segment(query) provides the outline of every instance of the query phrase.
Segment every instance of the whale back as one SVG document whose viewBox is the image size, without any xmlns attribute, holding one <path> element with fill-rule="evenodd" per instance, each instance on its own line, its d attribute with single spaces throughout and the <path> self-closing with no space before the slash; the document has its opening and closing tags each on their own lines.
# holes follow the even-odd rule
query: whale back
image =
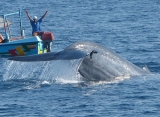
<svg viewBox="0 0 160 117">
<path fill-rule="evenodd" d="M 110 81 L 120 76 L 126 76 L 141 75 L 148 74 L 149 72 L 138 67 L 127 60 L 126 60 L 113 51 L 107 48 L 96 43 L 88 42 L 83 42 L 69 46 L 68 49 L 71 48 L 75 48 L 79 50 L 84 51 L 89 54 L 88 55 L 89 56 L 84 57 L 80 65 L 78 70 L 80 74 L 84 77 L 85 80 L 94 81 L 101 81 L 105 80 Z M 98 53 L 93 54 L 92 58 L 90 57 L 89 53 L 94 50 L 98 52 Z"/>
</svg>

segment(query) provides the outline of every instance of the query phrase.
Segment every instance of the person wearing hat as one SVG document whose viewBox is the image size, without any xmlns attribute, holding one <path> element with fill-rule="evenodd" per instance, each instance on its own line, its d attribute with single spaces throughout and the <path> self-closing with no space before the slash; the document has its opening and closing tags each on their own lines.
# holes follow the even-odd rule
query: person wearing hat
<svg viewBox="0 0 160 117">
<path fill-rule="evenodd" d="M 48 9 L 43 16 L 39 19 L 38 20 L 37 16 L 34 16 L 33 19 L 31 18 L 27 10 L 26 9 L 26 13 L 30 21 L 32 28 L 32 35 L 35 36 L 40 35 L 40 36 L 44 33 L 42 32 L 41 31 L 40 25 L 42 21 L 42 20 L 46 15 L 48 11 Z"/>
</svg>

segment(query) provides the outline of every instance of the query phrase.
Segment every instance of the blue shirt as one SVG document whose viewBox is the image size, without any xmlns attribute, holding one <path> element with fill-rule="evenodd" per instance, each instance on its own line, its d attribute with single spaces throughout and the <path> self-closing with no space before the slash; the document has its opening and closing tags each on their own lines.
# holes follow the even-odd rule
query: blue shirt
<svg viewBox="0 0 160 117">
<path fill-rule="evenodd" d="M 34 32 L 38 32 L 41 31 L 40 24 L 42 21 L 41 17 L 36 23 L 32 20 L 30 22 L 32 26 L 32 35 Z"/>
</svg>

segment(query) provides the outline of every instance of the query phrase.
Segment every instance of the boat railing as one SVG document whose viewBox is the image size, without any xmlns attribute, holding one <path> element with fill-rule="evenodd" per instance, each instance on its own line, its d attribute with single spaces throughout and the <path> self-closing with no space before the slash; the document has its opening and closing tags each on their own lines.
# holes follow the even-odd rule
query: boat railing
<svg viewBox="0 0 160 117">
<path fill-rule="evenodd" d="M 20 8 L 18 12 L 8 13 L 10 14 L 4 14 L 3 17 L 4 28 L 5 34 L 5 38 L 9 40 L 10 41 L 12 41 L 12 37 L 10 27 L 10 25 L 8 21 L 7 16 L 15 15 L 18 14 L 19 16 L 20 30 L 21 37 L 24 37 L 24 30 L 22 30 L 22 21 L 21 10 Z M 9 29 L 6 28 L 7 26 L 8 28 Z M 14 39 L 13 38 L 13 40 L 14 40 Z"/>
</svg>

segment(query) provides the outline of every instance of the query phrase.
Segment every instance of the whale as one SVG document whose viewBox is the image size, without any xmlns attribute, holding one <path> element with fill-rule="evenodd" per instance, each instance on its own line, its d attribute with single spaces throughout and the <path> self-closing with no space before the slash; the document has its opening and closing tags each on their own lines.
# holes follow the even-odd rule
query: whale
<svg viewBox="0 0 160 117">
<path fill-rule="evenodd" d="M 77 42 L 67 47 L 63 50 L 59 52 L 51 52 L 42 54 L 25 56 L 11 57 L 7 59 L 10 60 L 14 61 L 31 62 L 45 61 L 64 60 L 69 60 L 80 59 L 80 62 L 78 66 L 77 72 L 82 76 L 83 80 L 88 81 L 95 81 L 93 82 L 102 81 L 112 81 L 116 79 L 117 77 L 132 76 L 142 75 L 151 74 L 151 73 L 147 67 L 141 68 L 137 66 L 129 61 L 125 59 L 119 55 L 114 51 L 98 43 L 92 42 L 85 41 L 81 42 Z"/>
</svg>

